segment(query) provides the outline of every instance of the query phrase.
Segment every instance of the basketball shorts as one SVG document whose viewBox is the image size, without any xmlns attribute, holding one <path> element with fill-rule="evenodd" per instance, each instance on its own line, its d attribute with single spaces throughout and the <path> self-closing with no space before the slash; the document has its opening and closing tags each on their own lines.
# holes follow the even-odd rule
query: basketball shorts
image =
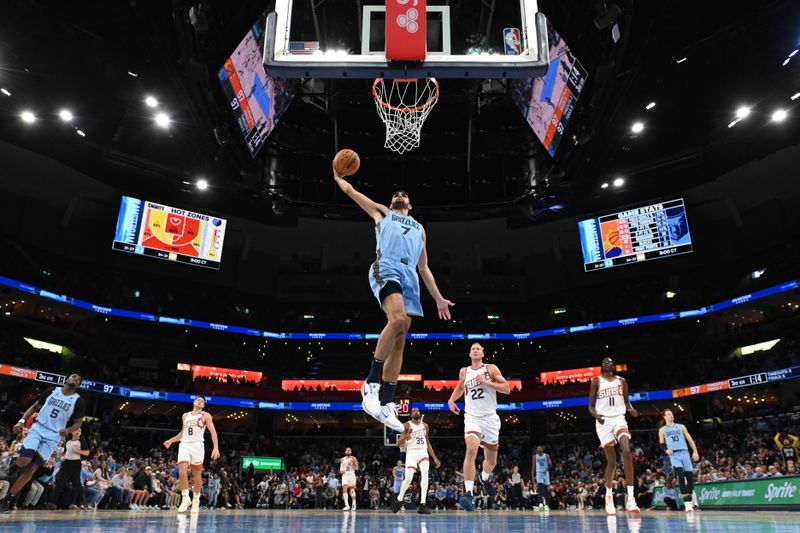
<svg viewBox="0 0 800 533">
<path fill-rule="evenodd" d="M 614 446 L 619 440 L 623 436 L 631 437 L 624 414 L 619 416 L 605 417 L 603 425 L 596 421 L 596 431 L 602 447 Z"/>
<path fill-rule="evenodd" d="M 393 487 L 393 493 L 397 494 L 398 493 L 400 492 L 401 488 L 402 482 L 398 480 L 394 480 Z"/>
<path fill-rule="evenodd" d="M 47 431 L 40 431 L 38 425 L 34 424 L 30 429 L 22 444 L 23 449 L 19 452 L 21 457 L 31 457 L 33 461 L 40 465 L 44 465 L 52 456 L 59 444 L 60 438 L 58 433 Z"/>
<path fill-rule="evenodd" d="M 407 469 L 409 468 L 418 470 L 420 463 L 425 461 L 429 461 L 429 458 L 427 450 L 408 450 L 406 453 L 406 457 L 405 464 Z"/>
<path fill-rule="evenodd" d="M 690 454 L 687 450 L 675 450 L 670 456 L 670 462 L 673 468 L 681 468 L 687 472 L 692 472 L 693 466 Z"/>
<path fill-rule="evenodd" d="M 351 486 L 355 487 L 356 485 L 356 478 L 355 473 L 347 473 L 343 475 L 342 474 L 342 478 L 341 483 L 343 487 L 346 486 Z"/>
<path fill-rule="evenodd" d="M 404 303 L 406 314 L 410 316 L 423 317 L 423 311 L 420 299 L 420 288 L 418 275 L 415 267 L 403 264 L 400 259 L 389 259 L 383 258 L 370 266 L 369 279 L 371 289 L 378 302 L 382 307 L 381 291 L 389 281 L 399 285 Z"/>
<path fill-rule="evenodd" d="M 536 478 L 536 482 L 537 484 L 546 485 L 550 486 L 550 482 L 549 473 L 545 474 L 539 474 L 537 471 Z"/>
<path fill-rule="evenodd" d="M 482 448 L 496 450 L 499 446 L 499 434 L 501 426 L 500 418 L 496 413 L 479 416 L 472 415 L 466 412 L 464 414 L 464 430 L 465 436 L 470 435 L 476 435 L 480 440 L 480 444 Z"/>
<path fill-rule="evenodd" d="M 179 445 L 177 463 L 187 462 L 191 465 L 202 465 L 205 457 L 204 444 L 203 442 L 193 442 L 185 443 L 181 442 Z"/>
</svg>

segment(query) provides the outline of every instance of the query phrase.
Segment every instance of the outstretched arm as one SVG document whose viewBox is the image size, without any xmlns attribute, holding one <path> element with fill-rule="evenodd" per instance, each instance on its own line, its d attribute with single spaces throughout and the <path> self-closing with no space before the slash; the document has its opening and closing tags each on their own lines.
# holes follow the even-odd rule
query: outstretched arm
<svg viewBox="0 0 800 533">
<path fill-rule="evenodd" d="M 625 402 L 627 413 L 634 417 L 638 417 L 638 412 L 633 407 L 630 402 L 628 388 L 627 380 L 623 378 L 620 378 L 622 383 L 623 389 L 623 394 Z"/>
<path fill-rule="evenodd" d="M 212 439 L 213 447 L 211 454 L 211 459 L 215 460 L 219 458 L 218 439 L 217 433 L 214 425 L 212 416 L 208 413 L 204 414 L 205 422 L 206 426 L 210 433 Z"/>
<path fill-rule="evenodd" d="M 334 169 L 334 180 L 341 190 L 369 215 L 377 224 L 388 212 L 388 208 L 373 201 L 365 195 L 356 190 L 347 180 L 337 174 Z"/>
<path fill-rule="evenodd" d="M 461 413 L 455 402 L 462 397 L 465 391 L 464 386 L 464 381 L 466 373 L 466 368 L 461 368 L 459 375 L 459 380 L 458 384 L 455 388 L 448 401 L 448 404 L 450 411 L 457 415 Z"/>
<path fill-rule="evenodd" d="M 164 444 L 165 448 L 169 449 L 172 444 L 176 442 L 179 442 L 182 437 L 183 433 L 183 423 L 185 415 L 184 413 L 181 418 L 181 423 L 182 429 L 173 437 L 165 441 L 164 440 L 163 446 Z"/>
<path fill-rule="evenodd" d="M 451 320 L 450 307 L 456 304 L 444 298 L 439 290 L 428 264 L 428 260 L 426 246 L 426 234 L 423 229 L 423 246 L 418 263 L 418 267 L 419 273 L 428 291 L 436 302 L 439 318 L 445 320 Z"/>
</svg>

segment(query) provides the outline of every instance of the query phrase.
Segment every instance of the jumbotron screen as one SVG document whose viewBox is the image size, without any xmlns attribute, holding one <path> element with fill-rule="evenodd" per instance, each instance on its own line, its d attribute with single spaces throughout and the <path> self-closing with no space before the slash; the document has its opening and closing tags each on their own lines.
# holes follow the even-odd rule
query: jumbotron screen
<svg viewBox="0 0 800 533">
<path fill-rule="evenodd" d="M 584 261 L 584 268 L 586 272 L 692 252 L 692 244 L 685 205 L 682 198 L 618 212 L 579 222 L 579 231 Z"/>
<path fill-rule="evenodd" d="M 136 198 L 123 196 L 117 222 L 112 249 L 121 251 L 215 269 L 220 268 L 226 225 L 227 220 Z"/>
<path fill-rule="evenodd" d="M 557 31 L 548 24 L 548 39 L 550 63 L 547 73 L 544 77 L 516 80 L 511 85 L 512 97 L 536 136 L 550 155 L 554 156 L 566 130 L 569 120 L 588 77 L 588 73 L 578 60 Z"/>
<path fill-rule="evenodd" d="M 250 152 L 254 157 L 263 145 L 292 101 L 296 80 L 288 80 L 267 75 L 263 66 L 263 50 L 266 14 L 253 24 L 248 32 L 218 72 L 218 78 Z"/>
</svg>

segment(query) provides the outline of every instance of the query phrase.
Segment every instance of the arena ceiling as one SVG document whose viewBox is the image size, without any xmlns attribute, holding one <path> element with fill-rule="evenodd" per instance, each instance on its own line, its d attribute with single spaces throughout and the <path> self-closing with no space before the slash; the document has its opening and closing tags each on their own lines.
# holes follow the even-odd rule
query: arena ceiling
<svg viewBox="0 0 800 533">
<path fill-rule="evenodd" d="M 669 1 L 665 2 L 541 0 L 539 5 L 589 71 L 589 79 L 555 159 L 546 154 L 506 92 L 505 84 L 462 80 L 443 83 L 443 97 L 425 127 L 422 148 L 400 158 L 381 148 L 382 130 L 365 80 L 307 84 L 257 158 L 251 158 L 237 132 L 215 73 L 269 1 L 192 1 L 66 2 L 8 0 L 0 9 L 0 138 L 51 157 L 127 192 L 181 205 L 207 204 L 210 195 L 217 211 L 276 224 L 298 215 L 348 218 L 360 215 L 331 184 L 329 163 L 337 144 L 361 150 L 365 165 L 354 183 L 380 201 L 398 186 L 410 190 L 415 205 L 427 220 L 507 216 L 518 225 L 675 194 L 798 141 L 798 119 L 792 111 L 800 85 L 800 56 L 790 56 L 800 43 L 800 8 L 791 0 L 712 2 Z M 491 34 L 490 15 L 500 18 L 515 2 L 471 0 L 453 3 L 454 25 L 466 34 Z M 323 45 L 333 30 L 355 24 L 352 0 L 327 0 L 314 3 Z M 621 9 L 616 19 L 621 37 L 616 43 L 609 28 L 598 29 L 595 19 L 614 12 L 613 4 Z M 153 123 L 155 110 L 145 103 L 146 95 L 153 95 L 173 123 L 162 130 Z M 729 128 L 741 106 L 750 107 L 750 116 Z M 787 120 L 776 124 L 770 117 L 779 107 L 789 112 Z M 24 109 L 35 113 L 38 121 L 28 125 L 18 118 Z M 203 176 L 212 186 L 202 193 L 193 186 Z M 69 109 L 75 117 L 66 122 L 58 119 L 60 109 Z M 635 135 L 630 129 L 641 121 L 645 130 Z"/>
</svg>

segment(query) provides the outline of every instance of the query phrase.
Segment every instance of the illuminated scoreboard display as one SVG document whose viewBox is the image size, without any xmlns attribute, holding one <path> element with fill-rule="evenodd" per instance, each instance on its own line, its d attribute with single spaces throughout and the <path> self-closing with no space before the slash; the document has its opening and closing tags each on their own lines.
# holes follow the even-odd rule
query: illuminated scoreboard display
<svg viewBox="0 0 800 533">
<path fill-rule="evenodd" d="M 675 199 L 670 201 L 644 206 L 578 222 L 584 262 L 584 268 L 586 272 L 693 252 L 685 205 L 683 199 Z"/>
<path fill-rule="evenodd" d="M 396 399 L 397 414 L 399 418 L 407 417 L 411 417 L 412 404 L 411 399 L 407 398 Z"/>
</svg>

